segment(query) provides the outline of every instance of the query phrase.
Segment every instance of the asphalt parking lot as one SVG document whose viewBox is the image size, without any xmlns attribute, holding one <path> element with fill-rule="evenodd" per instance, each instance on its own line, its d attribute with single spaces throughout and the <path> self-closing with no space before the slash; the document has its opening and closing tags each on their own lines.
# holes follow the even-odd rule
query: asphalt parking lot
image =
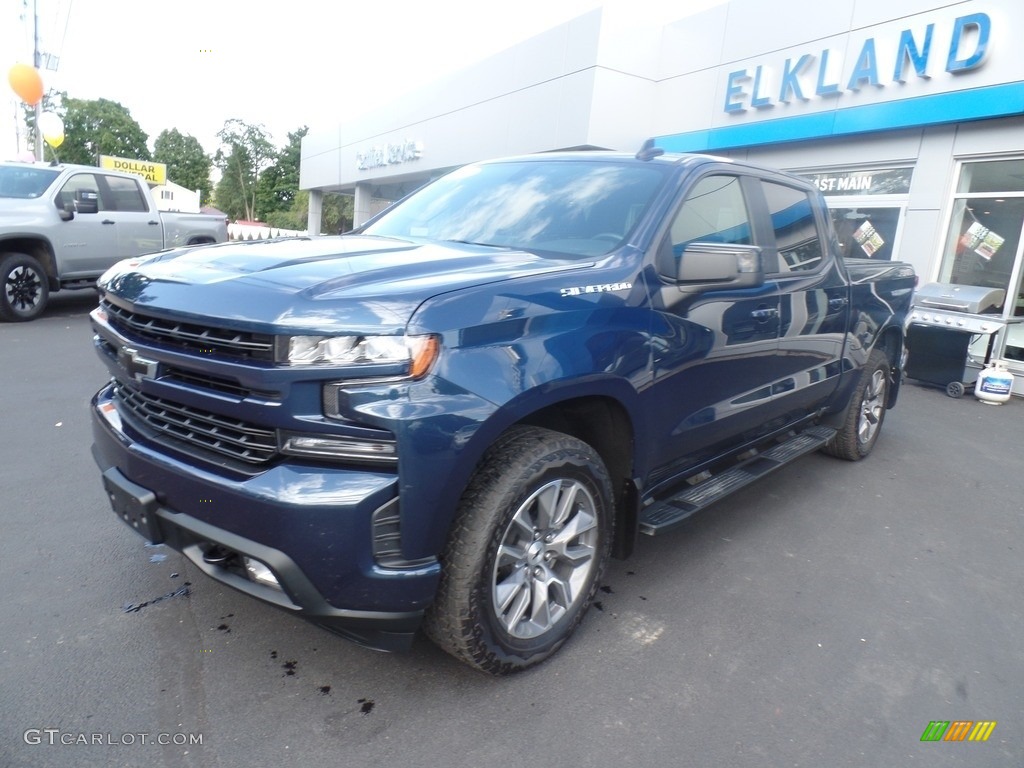
<svg viewBox="0 0 1024 768">
<path fill-rule="evenodd" d="M 511 765 L 620 766 L 964 766 L 1024 766 L 1024 509 L 1022 448 L 1024 401 L 990 407 L 915 384 L 906 386 L 871 458 L 856 465 L 812 454 L 695 518 L 674 534 L 642 541 L 631 560 L 611 564 L 597 604 L 564 651 L 543 666 L 512 678 L 492 679 L 463 667 L 424 640 L 403 656 L 369 652 L 209 580 L 174 552 L 148 546 L 110 513 L 90 452 L 89 398 L 106 377 L 91 348 L 87 314 L 95 299 L 84 293 L 58 296 L 42 320 L 0 328 L 0 766 L 188 766 L 218 768 L 297 765 L 486 767 Z M 922 742 L 931 721 L 996 721 L 986 742 Z"/>
</svg>

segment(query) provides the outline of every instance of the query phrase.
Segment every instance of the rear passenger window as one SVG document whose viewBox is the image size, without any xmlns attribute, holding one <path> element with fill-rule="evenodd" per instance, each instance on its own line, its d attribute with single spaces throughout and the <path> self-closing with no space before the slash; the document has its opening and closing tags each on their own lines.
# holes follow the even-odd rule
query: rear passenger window
<svg viewBox="0 0 1024 768">
<path fill-rule="evenodd" d="M 823 248 L 815 218 L 813 205 L 808 193 L 799 189 L 763 180 L 762 185 L 769 209 L 779 256 L 779 268 L 781 272 L 815 270 L 822 264 Z"/>
<path fill-rule="evenodd" d="M 751 229 L 747 209 L 738 177 L 730 176 L 709 176 L 698 181 L 687 197 L 673 221 L 670 232 L 674 252 L 678 256 L 686 245 L 693 242 L 707 242 L 737 244 L 751 244 Z"/>
<path fill-rule="evenodd" d="M 138 185 L 134 180 L 119 177 L 109 176 L 105 178 L 109 187 L 113 205 L 113 210 L 143 212 L 148 210 Z"/>
</svg>

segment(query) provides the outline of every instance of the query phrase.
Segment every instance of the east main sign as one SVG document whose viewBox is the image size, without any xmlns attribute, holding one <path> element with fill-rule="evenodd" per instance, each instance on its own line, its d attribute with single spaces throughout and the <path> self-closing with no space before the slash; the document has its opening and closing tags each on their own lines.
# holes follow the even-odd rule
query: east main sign
<svg viewBox="0 0 1024 768">
<path fill-rule="evenodd" d="M 840 79 L 838 73 L 843 67 L 832 49 L 786 58 L 780 69 L 765 63 L 729 72 L 725 89 L 724 112 L 743 113 L 749 108 L 766 109 L 781 103 L 839 96 L 845 91 L 856 92 L 867 86 L 883 87 L 888 83 L 907 83 L 908 76 L 929 79 L 937 66 L 944 65 L 945 72 L 958 75 L 980 67 L 986 59 L 992 23 L 988 13 L 976 13 L 956 18 L 953 22 L 948 47 L 936 54 L 936 23 L 929 23 L 922 29 L 903 29 L 894 48 L 883 49 L 873 36 L 866 38 L 847 78 Z"/>
</svg>

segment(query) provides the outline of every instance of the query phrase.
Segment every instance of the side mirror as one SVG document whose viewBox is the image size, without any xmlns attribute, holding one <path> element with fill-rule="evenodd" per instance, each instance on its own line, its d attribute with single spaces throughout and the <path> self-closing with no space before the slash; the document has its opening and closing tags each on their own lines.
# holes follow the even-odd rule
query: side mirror
<svg viewBox="0 0 1024 768">
<path fill-rule="evenodd" d="M 98 213 L 99 207 L 99 200 L 98 193 L 93 190 L 77 190 L 75 193 L 75 209 L 78 214 L 94 214 Z"/>
<path fill-rule="evenodd" d="M 675 282 L 682 288 L 713 289 L 753 288 L 762 285 L 765 279 L 761 248 L 756 246 L 702 242 L 694 242 L 686 245 L 678 257 L 669 252 L 659 260 L 664 266 L 668 262 L 672 267 L 668 270 L 662 270 L 664 276 Z"/>
</svg>

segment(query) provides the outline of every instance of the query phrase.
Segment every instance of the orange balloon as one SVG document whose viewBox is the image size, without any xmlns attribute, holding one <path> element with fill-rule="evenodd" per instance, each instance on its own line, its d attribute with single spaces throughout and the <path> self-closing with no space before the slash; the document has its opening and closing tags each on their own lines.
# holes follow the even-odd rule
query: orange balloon
<svg viewBox="0 0 1024 768">
<path fill-rule="evenodd" d="M 26 64 L 19 63 L 12 66 L 8 75 L 9 82 L 16 95 L 29 106 L 33 106 L 41 101 L 43 94 L 43 84 L 41 76 L 36 68 Z"/>
</svg>

